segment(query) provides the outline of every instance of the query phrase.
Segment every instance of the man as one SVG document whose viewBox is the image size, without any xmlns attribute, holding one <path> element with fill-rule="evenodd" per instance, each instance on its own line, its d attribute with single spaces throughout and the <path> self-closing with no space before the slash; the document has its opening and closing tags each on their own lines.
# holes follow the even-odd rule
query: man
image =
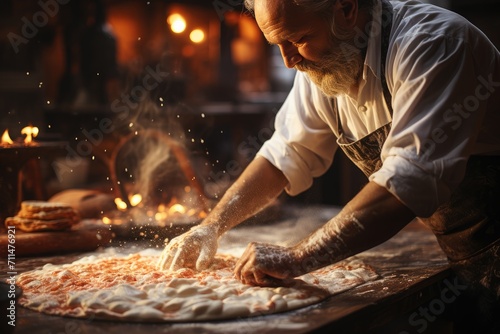
<svg viewBox="0 0 500 334">
<path fill-rule="evenodd" d="M 217 238 L 268 204 L 285 189 L 292 196 L 310 187 L 313 178 L 323 174 L 331 164 L 335 151 L 340 147 L 369 178 L 369 182 L 340 212 L 317 231 L 292 248 L 251 242 L 236 266 L 235 274 L 242 282 L 257 285 L 271 285 L 282 279 L 292 278 L 343 259 L 386 241 L 416 217 L 423 220 L 434 232 L 450 263 L 473 290 L 488 298 L 488 305 L 495 305 L 500 295 L 500 133 L 500 53 L 482 33 L 463 18 L 447 10 L 414 1 L 358 0 L 257 0 L 245 3 L 253 14 L 268 43 L 279 45 L 286 67 L 298 69 L 292 90 L 276 118 L 276 131 L 202 224 L 167 244 L 159 265 L 163 269 L 175 269 L 186 266 L 201 269 L 208 266 L 217 249 Z"/>
</svg>

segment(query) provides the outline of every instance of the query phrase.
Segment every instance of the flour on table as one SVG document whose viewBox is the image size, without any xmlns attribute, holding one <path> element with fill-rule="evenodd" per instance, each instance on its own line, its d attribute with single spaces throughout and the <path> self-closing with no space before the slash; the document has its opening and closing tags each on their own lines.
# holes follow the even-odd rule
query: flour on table
<svg viewBox="0 0 500 334">
<path fill-rule="evenodd" d="M 169 273 L 157 270 L 156 265 L 160 253 L 152 249 L 128 255 L 112 253 L 88 256 L 69 264 L 57 265 L 47 264 L 43 268 L 18 275 L 17 284 L 23 288 L 23 294 L 19 301 L 20 305 L 30 309 L 48 314 L 81 318 L 92 317 L 105 320 L 152 322 L 177 322 L 217 320 L 262 315 L 289 311 L 317 303 L 334 294 L 347 290 L 376 278 L 375 271 L 361 261 L 353 258 L 347 262 L 341 262 L 305 275 L 295 280 L 293 286 L 273 287 L 257 287 L 243 284 L 233 276 L 233 269 L 238 257 L 228 254 L 217 254 L 211 267 L 199 273 L 189 269 L 182 269 Z"/>
</svg>

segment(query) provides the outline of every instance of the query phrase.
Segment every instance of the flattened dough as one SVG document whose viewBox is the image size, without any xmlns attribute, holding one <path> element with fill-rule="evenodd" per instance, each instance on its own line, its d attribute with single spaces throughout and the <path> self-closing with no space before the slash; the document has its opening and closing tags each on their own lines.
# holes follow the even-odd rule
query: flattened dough
<svg viewBox="0 0 500 334">
<path fill-rule="evenodd" d="M 292 286 L 282 287 L 256 287 L 243 284 L 232 276 L 237 257 L 226 254 L 217 254 L 213 265 L 208 269 L 198 273 L 188 269 L 181 269 L 173 273 L 168 273 L 155 269 L 159 253 L 144 251 L 128 255 L 110 254 L 88 256 L 69 264 L 59 265 L 46 265 L 42 268 L 19 275 L 17 283 L 23 288 L 23 294 L 19 301 L 20 305 L 30 309 L 48 314 L 81 318 L 93 317 L 98 319 L 118 321 L 157 322 L 184 322 L 216 320 L 254 316 L 288 311 L 317 303 L 331 295 L 357 286 L 377 277 L 376 271 L 359 260 L 339 263 L 303 276 L 296 280 Z"/>
</svg>

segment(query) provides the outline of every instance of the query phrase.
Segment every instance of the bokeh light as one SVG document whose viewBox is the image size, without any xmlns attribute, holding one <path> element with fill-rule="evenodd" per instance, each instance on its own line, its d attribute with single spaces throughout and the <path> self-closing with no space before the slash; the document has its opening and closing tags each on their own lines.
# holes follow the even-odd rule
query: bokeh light
<svg viewBox="0 0 500 334">
<path fill-rule="evenodd" d="M 195 43 L 200 43 L 204 41 L 205 37 L 205 33 L 200 29 L 196 29 L 190 32 L 190 40 Z"/>
<path fill-rule="evenodd" d="M 171 30 L 175 33 L 182 33 L 186 28 L 186 22 L 185 20 L 180 14 L 174 13 L 167 17 L 167 22 L 170 26 Z"/>
</svg>

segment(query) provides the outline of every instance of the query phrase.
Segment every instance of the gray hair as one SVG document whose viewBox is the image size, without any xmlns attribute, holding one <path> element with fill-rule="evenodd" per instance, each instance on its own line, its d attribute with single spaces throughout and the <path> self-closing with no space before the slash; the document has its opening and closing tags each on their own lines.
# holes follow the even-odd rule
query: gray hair
<svg viewBox="0 0 500 334">
<path fill-rule="evenodd" d="M 328 22 L 331 27 L 333 35 L 343 40 L 350 38 L 350 33 L 341 30 L 336 27 L 333 18 L 329 9 L 334 5 L 337 0 L 283 0 L 286 1 L 292 1 L 292 3 L 303 8 L 305 12 L 316 13 Z M 358 6 L 359 10 L 365 10 L 371 13 L 375 5 L 378 0 L 358 0 Z M 250 13 L 254 14 L 254 10 L 255 0 L 244 0 L 244 6 Z M 278 0 L 269 0 L 272 1 L 280 1 Z"/>
<path fill-rule="evenodd" d="M 324 13 L 338 0 L 290 0 L 298 6 L 303 7 L 306 11 L 320 13 Z M 366 9 L 370 11 L 373 7 L 376 1 L 377 0 L 358 0 L 359 9 Z M 253 14 L 254 10 L 255 0 L 244 0 L 244 7 Z M 278 1 L 274 0 L 272 1 Z"/>
</svg>

